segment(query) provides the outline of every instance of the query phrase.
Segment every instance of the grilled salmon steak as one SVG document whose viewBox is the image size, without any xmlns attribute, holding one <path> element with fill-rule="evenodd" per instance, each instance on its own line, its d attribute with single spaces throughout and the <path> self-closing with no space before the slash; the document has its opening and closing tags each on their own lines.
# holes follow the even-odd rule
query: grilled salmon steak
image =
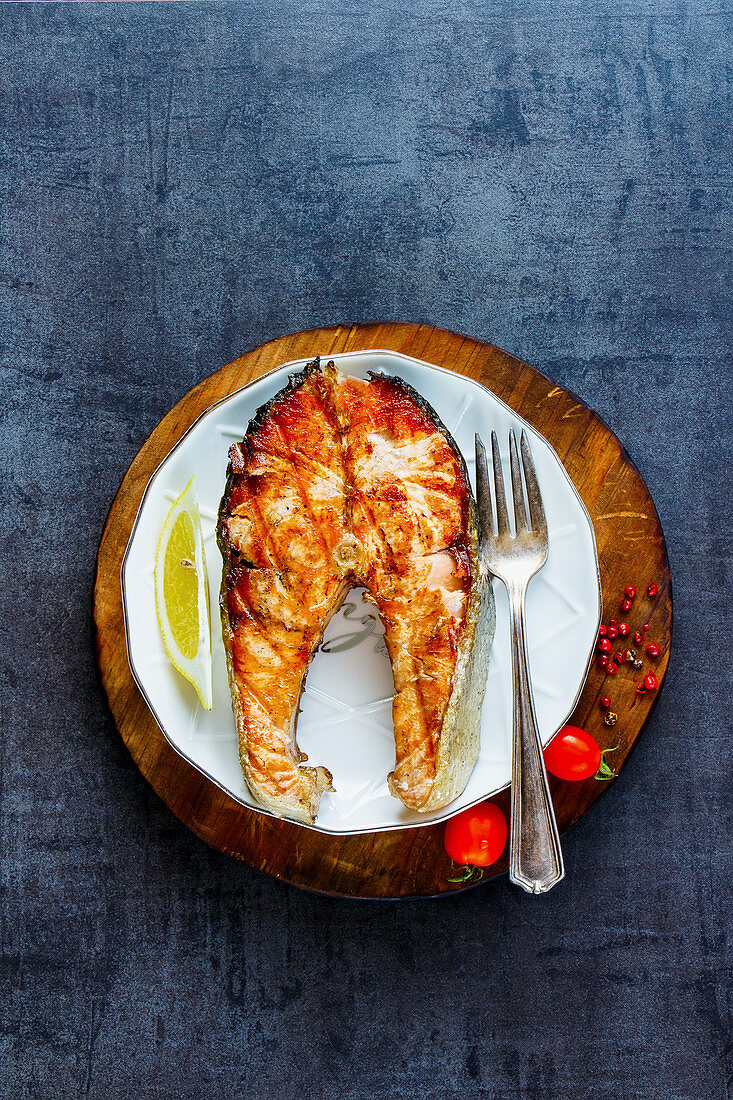
<svg viewBox="0 0 733 1100">
<path fill-rule="evenodd" d="M 295 741 L 295 719 L 307 668 L 327 625 L 352 586 L 363 586 L 381 615 L 394 679 L 395 768 L 388 780 L 391 792 L 410 808 L 424 812 L 444 806 L 463 792 L 479 753 L 481 710 L 494 622 L 492 589 L 479 559 L 476 511 L 463 459 L 433 410 L 401 379 L 375 374 L 367 380 L 340 376 L 333 363 L 312 362 L 254 416 L 243 442 L 231 448 L 226 488 L 219 511 L 218 538 L 224 562 L 220 607 L 242 771 L 255 798 L 274 814 L 313 823 L 323 791 L 331 789 L 332 777 L 325 767 L 307 767 Z"/>
</svg>

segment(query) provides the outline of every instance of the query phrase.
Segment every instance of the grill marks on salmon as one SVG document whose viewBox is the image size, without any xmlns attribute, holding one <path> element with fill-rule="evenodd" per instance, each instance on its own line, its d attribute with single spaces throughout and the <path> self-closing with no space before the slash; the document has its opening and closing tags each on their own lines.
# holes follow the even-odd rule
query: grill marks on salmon
<svg viewBox="0 0 733 1100">
<path fill-rule="evenodd" d="M 337 549 L 346 532 L 346 494 L 341 437 L 332 404 L 333 385 L 327 373 L 311 369 L 282 393 L 252 422 L 244 441 L 231 449 L 227 487 L 221 505 L 218 534 L 225 565 L 220 605 L 242 769 L 252 792 L 271 812 L 309 822 L 314 819 L 323 791 L 331 788 L 332 777 L 324 767 L 305 767 L 305 757 L 297 748 L 294 735 L 295 718 L 306 670 L 328 622 L 346 594 L 345 569 L 338 562 Z"/>
<path fill-rule="evenodd" d="M 467 550 L 468 483 L 454 449 L 404 384 L 392 378 L 376 377 L 368 382 L 346 378 L 338 389 L 337 402 L 342 423 L 347 425 L 346 452 L 352 492 L 352 528 L 368 564 L 360 579 L 374 600 L 385 627 L 385 641 L 392 665 L 395 693 L 393 708 L 397 765 L 388 782 L 392 793 L 413 809 L 420 809 L 430 796 L 435 777 L 437 745 L 451 692 L 458 648 L 466 623 L 466 602 L 471 583 L 470 559 Z"/>
<path fill-rule="evenodd" d="M 307 667 L 328 623 L 352 585 L 364 585 L 382 618 L 394 679 L 395 768 L 388 781 L 393 794 L 413 809 L 426 810 L 447 804 L 463 790 L 478 755 L 481 707 L 493 627 L 491 589 L 479 565 L 475 508 L 462 458 L 432 410 L 400 379 L 372 375 L 369 381 L 340 377 L 331 362 L 323 369 L 317 359 L 255 416 L 243 443 L 231 448 L 227 485 L 221 507 L 218 534 L 224 560 L 221 612 L 242 766 L 252 793 L 272 812 L 310 823 L 332 779 L 326 768 L 307 768 L 294 740 L 294 721 Z"/>
</svg>

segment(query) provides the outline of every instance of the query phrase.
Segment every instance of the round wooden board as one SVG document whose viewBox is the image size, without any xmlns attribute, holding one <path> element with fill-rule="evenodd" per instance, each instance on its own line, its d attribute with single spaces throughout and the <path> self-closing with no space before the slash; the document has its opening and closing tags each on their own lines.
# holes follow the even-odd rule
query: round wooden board
<svg viewBox="0 0 733 1100">
<path fill-rule="evenodd" d="M 316 892 L 360 898 L 408 898 L 456 893 L 507 870 L 507 850 L 497 864 L 464 883 L 449 881 L 456 873 L 442 845 L 444 824 L 390 832 L 344 836 L 327 835 L 247 809 L 229 797 L 179 756 L 165 739 L 132 679 L 125 646 L 120 581 L 121 563 L 143 492 L 157 466 L 189 427 L 212 404 L 284 362 L 348 351 L 388 348 L 459 372 L 484 384 L 547 437 L 565 465 L 594 522 L 604 599 L 604 618 L 628 619 L 633 630 L 649 622 L 649 638 L 660 644 L 661 656 L 653 662 L 645 659 L 644 673 L 653 668 L 661 685 L 668 666 L 671 634 L 672 601 L 668 560 L 660 522 L 646 486 L 616 437 L 591 409 L 531 367 L 498 348 L 448 331 L 416 324 L 380 323 L 313 330 L 282 337 L 243 355 L 196 386 L 166 415 L 136 456 L 111 507 L 100 544 L 94 588 L 94 614 L 97 654 L 102 680 L 117 727 L 142 774 L 177 817 L 207 843 L 279 879 Z M 625 664 L 613 678 L 604 676 L 594 663 L 571 722 L 591 732 L 602 748 L 620 746 L 608 759 L 618 773 L 649 716 L 659 691 L 637 696 L 632 666 Z M 612 783 L 592 779 L 573 783 L 550 779 L 560 831 L 568 829 Z M 614 728 L 605 727 L 598 699 L 609 693 L 619 720 Z M 629 614 L 619 613 L 619 602 L 628 583 L 640 592 Z M 507 789 L 494 799 L 509 816 L 509 793 Z M 659 594 L 651 601 L 645 591 L 652 580 L 659 584 Z"/>
</svg>

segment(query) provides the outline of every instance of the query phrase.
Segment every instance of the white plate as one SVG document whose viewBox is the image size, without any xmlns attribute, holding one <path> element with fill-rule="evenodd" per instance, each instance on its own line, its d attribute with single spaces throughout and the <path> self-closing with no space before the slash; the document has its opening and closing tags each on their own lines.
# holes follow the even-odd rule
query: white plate
<svg viewBox="0 0 733 1100">
<path fill-rule="evenodd" d="M 146 488 L 122 565 L 122 591 L 128 653 L 133 676 L 168 741 L 183 757 L 239 802 L 265 814 L 251 798 L 240 769 L 218 612 L 218 595 L 222 563 L 215 536 L 216 514 L 224 486 L 229 446 L 242 438 L 253 413 L 283 387 L 289 375 L 305 365 L 305 360 L 286 364 L 226 398 L 202 415 L 163 461 Z M 495 582 L 497 623 L 483 711 L 481 753 L 465 792 L 446 809 L 423 815 L 408 810 L 389 794 L 385 778 L 395 764 L 391 709 L 393 682 L 376 611 L 354 589 L 332 622 L 308 673 L 297 730 L 298 742 L 312 765 L 323 764 L 333 773 L 335 792 L 324 796 L 315 828 L 330 833 L 356 833 L 415 826 L 441 820 L 507 786 L 511 772 L 511 678 L 507 600 L 502 584 Z M 571 715 L 587 674 L 601 617 L 601 598 L 594 532 L 587 512 L 558 457 L 544 438 L 488 390 L 468 378 L 393 352 L 372 351 L 333 355 L 342 373 L 365 377 L 369 370 L 399 375 L 427 399 L 457 441 L 474 480 L 474 432 L 488 442 L 491 430 L 496 429 L 508 468 L 508 428 L 528 431 L 547 515 L 549 550 L 546 566 L 530 584 L 527 600 L 527 630 L 539 728 L 545 745 Z M 153 580 L 156 543 L 165 515 L 193 472 L 200 505 L 212 604 L 214 703 L 211 713 L 204 711 L 190 685 L 173 669 L 165 653 L 156 618 Z"/>
</svg>

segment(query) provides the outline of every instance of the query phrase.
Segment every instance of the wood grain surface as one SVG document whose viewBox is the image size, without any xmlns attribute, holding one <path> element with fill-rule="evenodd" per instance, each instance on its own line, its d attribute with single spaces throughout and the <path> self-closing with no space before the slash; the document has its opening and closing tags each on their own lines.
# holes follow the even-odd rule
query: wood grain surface
<svg viewBox="0 0 733 1100">
<path fill-rule="evenodd" d="M 401 323 L 381 323 L 312 330 L 278 338 L 240 357 L 197 385 L 167 414 L 142 447 L 129 468 L 110 510 L 99 547 L 94 588 L 94 616 L 98 662 L 112 714 L 122 737 L 142 774 L 177 817 L 207 843 L 273 876 L 303 888 L 324 893 L 365 898 L 404 898 L 454 893 L 507 871 L 507 850 L 497 864 L 466 882 L 451 882 L 455 871 L 442 845 L 444 825 L 355 836 L 328 836 L 242 807 L 181 758 L 166 741 L 132 679 L 125 648 L 120 582 L 121 563 L 134 519 L 148 480 L 164 457 L 196 419 L 216 401 L 287 361 L 340 352 L 374 349 L 398 351 L 456 371 L 484 384 L 539 430 L 557 451 L 590 513 L 595 528 L 604 600 L 604 621 L 627 618 L 633 630 L 649 622 L 649 635 L 662 649 L 658 660 L 645 659 L 644 672 L 654 670 L 661 686 L 669 660 L 672 608 L 669 567 L 661 525 L 647 488 L 616 437 L 588 406 L 533 368 L 496 347 L 434 327 Z M 571 721 L 592 733 L 602 748 L 620 746 L 608 759 L 618 773 L 648 718 L 660 691 L 637 695 L 633 668 L 627 663 L 610 679 L 594 664 Z M 560 830 L 567 830 L 612 783 L 592 779 L 574 783 L 550 779 Z M 614 728 L 605 727 L 598 699 L 610 694 L 619 721 Z M 627 616 L 618 611 L 623 589 L 633 583 L 639 594 Z M 652 601 L 645 593 L 650 580 L 659 584 L 659 593 Z M 493 799 L 509 814 L 507 789 Z"/>
</svg>

